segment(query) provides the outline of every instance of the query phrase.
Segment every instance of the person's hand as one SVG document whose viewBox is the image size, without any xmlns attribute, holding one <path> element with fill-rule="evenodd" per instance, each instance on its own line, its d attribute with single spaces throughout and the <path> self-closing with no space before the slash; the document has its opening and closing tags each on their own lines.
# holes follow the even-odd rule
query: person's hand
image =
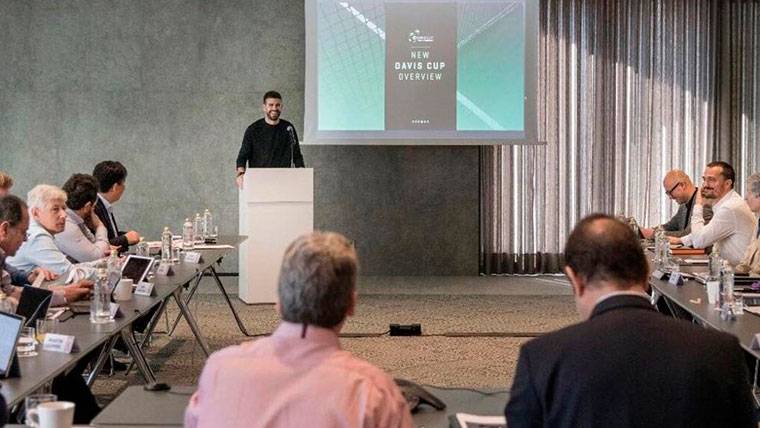
<svg viewBox="0 0 760 428">
<path fill-rule="evenodd" d="M 99 218 L 97 214 L 96 215 L 94 211 L 90 213 L 90 214 L 85 220 L 84 218 L 85 223 L 90 230 L 94 232 L 102 225 L 102 223 Z"/>
<path fill-rule="evenodd" d="M 716 201 L 715 200 L 711 198 L 707 198 L 703 196 L 701 189 L 698 189 L 696 193 L 695 204 L 711 207 Z"/>
<path fill-rule="evenodd" d="M 654 229 L 652 228 L 641 228 L 640 231 L 642 235 L 645 239 L 652 239 L 654 236 Z"/>
<path fill-rule="evenodd" d="M 80 281 L 61 287 L 63 288 L 64 296 L 67 302 L 72 302 L 89 298 L 93 288 L 94 282 L 90 280 L 80 280 Z"/>
<path fill-rule="evenodd" d="M 133 245 L 139 242 L 140 238 L 140 237 L 139 233 L 133 230 L 129 231 L 125 235 L 129 244 L 129 245 Z"/>
<path fill-rule="evenodd" d="M 56 279 L 60 276 L 53 272 L 40 267 L 37 267 L 30 272 L 27 277 L 27 281 L 31 284 L 36 280 L 39 275 L 42 275 L 44 281 L 51 281 Z"/>
<path fill-rule="evenodd" d="M 674 244 L 679 245 L 677 244 L 682 244 L 682 240 L 680 239 L 682 238 L 669 236 L 670 237 L 667 237 L 670 243 L 670 244 Z"/>
<path fill-rule="evenodd" d="M 239 188 L 237 189 L 242 189 L 243 187 L 244 180 L 244 176 L 245 175 L 241 174 L 237 176 L 235 180 L 236 182 L 236 186 Z"/>
</svg>

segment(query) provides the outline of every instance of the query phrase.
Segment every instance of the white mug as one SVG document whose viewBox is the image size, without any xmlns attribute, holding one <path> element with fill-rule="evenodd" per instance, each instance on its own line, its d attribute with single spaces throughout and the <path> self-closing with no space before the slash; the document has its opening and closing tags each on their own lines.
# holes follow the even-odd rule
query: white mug
<svg viewBox="0 0 760 428">
<path fill-rule="evenodd" d="M 45 428 L 72 428 L 73 422 L 75 404 L 71 402 L 61 401 L 48 402 L 40 403 L 36 408 L 32 409 L 27 412 L 27 417 L 34 427 Z"/>
<path fill-rule="evenodd" d="M 124 301 L 131 300 L 132 298 L 133 284 L 134 286 L 133 280 L 129 278 L 122 278 L 118 283 L 114 291 L 113 296 L 115 301 Z"/>
</svg>

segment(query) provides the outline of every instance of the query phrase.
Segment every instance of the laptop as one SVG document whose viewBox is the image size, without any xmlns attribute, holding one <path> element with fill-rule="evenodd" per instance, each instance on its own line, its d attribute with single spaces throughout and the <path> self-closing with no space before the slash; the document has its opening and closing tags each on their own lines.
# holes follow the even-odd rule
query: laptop
<svg viewBox="0 0 760 428">
<path fill-rule="evenodd" d="M 20 316 L 4 312 L 0 312 L 0 377 L 5 378 L 11 374 L 15 355 L 17 341 L 24 323 L 24 318 Z"/>
<path fill-rule="evenodd" d="M 112 296 L 120 279 L 125 278 L 132 279 L 135 285 L 144 280 L 151 268 L 155 259 L 151 257 L 129 255 L 122 265 L 121 271 L 121 275 L 116 275 L 108 278 L 108 288 Z M 73 302 L 68 305 L 71 311 L 75 314 L 86 314 L 90 312 L 90 300 Z"/>
<path fill-rule="evenodd" d="M 129 255 L 122 265 L 121 272 L 121 277 L 132 279 L 134 284 L 137 285 L 144 280 L 151 268 L 155 260 L 153 257 L 140 256 L 134 255 Z"/>
<path fill-rule="evenodd" d="M 35 326 L 37 319 L 43 319 L 46 315 L 52 299 L 53 292 L 49 290 L 41 288 L 37 288 L 30 286 L 23 286 L 16 313 L 26 319 L 25 326 Z"/>
</svg>

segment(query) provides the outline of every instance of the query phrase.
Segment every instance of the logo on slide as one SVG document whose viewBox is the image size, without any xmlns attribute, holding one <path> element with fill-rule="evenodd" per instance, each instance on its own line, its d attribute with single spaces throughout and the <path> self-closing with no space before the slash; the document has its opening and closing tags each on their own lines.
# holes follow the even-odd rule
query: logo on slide
<svg viewBox="0 0 760 428">
<path fill-rule="evenodd" d="M 434 36 L 428 35 L 422 35 L 420 29 L 416 29 L 409 33 L 409 37 L 408 39 L 410 43 L 430 43 L 434 42 Z"/>
</svg>

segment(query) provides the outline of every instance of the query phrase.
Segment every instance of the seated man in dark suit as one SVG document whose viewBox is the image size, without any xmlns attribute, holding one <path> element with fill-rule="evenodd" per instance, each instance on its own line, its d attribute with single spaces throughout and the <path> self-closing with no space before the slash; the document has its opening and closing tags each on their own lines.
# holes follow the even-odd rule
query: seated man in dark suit
<svg viewBox="0 0 760 428">
<path fill-rule="evenodd" d="M 95 212 L 101 221 L 107 228 L 109 241 L 112 246 L 119 247 L 120 252 L 126 252 L 129 246 L 138 243 L 140 239 L 139 233 L 133 230 L 126 232 L 120 232 L 112 210 L 112 205 L 120 200 L 126 187 L 127 170 L 119 161 L 104 161 L 97 164 L 94 169 L 92 174 L 99 184 L 99 188 L 98 199 L 95 208 Z"/>
<path fill-rule="evenodd" d="M 648 264 L 637 238 L 626 225 L 606 215 L 593 215 L 582 220 L 572 232 L 565 247 L 566 273 L 572 285 L 578 311 L 585 321 L 527 342 L 521 349 L 510 397 L 505 410 L 508 427 L 747 427 L 756 426 L 747 368 L 738 340 L 733 336 L 660 315 L 651 305 L 645 292 L 648 288 Z"/>
</svg>

